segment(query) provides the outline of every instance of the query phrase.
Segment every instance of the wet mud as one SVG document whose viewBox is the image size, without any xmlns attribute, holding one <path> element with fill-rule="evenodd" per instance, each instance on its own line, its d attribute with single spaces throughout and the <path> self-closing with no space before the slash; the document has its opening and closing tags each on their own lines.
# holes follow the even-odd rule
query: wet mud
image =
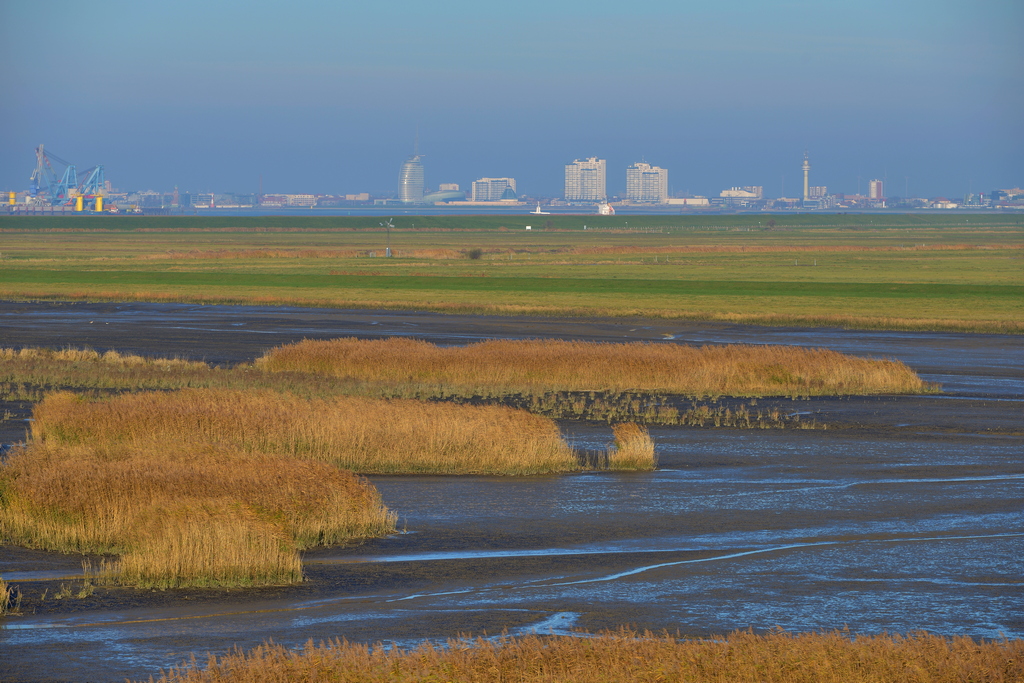
<svg viewBox="0 0 1024 683">
<path fill-rule="evenodd" d="M 303 556 L 307 581 L 300 585 L 257 589 L 156 591 L 97 587 L 91 597 L 52 599 L 62 583 L 79 589 L 82 557 L 0 547 L 0 574 L 21 590 L 23 614 L 0 620 L 0 681 L 109 681 L 144 677 L 196 655 L 258 645 L 268 638 L 292 646 L 333 637 L 407 645 L 469 633 L 562 633 L 628 626 L 696 635 L 718 634 L 739 628 L 809 630 L 844 628 L 863 633 L 926 631 L 979 638 L 1024 637 L 1024 339 L 1010 336 L 785 329 L 690 323 L 529 319 L 217 306 L 0 303 L 0 343 L 4 346 L 79 346 L 234 363 L 250 360 L 271 346 L 308 337 L 413 335 L 436 342 L 459 343 L 501 336 L 712 343 L 779 343 L 823 346 L 857 354 L 899 358 L 946 389 L 942 396 L 777 400 L 779 406 L 805 413 L 829 428 L 773 430 L 652 427 L 661 467 L 650 473 L 591 472 L 551 477 L 373 477 L 387 504 L 399 514 L 401 533 L 352 547 L 318 549 Z M 607 425 L 562 421 L 565 436 L 582 451 L 603 448 L 612 438 Z M 9 419 L 4 435 L 25 427 Z"/>
</svg>

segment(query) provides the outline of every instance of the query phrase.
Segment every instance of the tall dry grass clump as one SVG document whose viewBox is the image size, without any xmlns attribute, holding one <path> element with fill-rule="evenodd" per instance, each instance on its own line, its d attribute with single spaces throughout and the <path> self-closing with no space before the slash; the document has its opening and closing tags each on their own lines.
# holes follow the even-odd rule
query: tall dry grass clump
<svg viewBox="0 0 1024 683">
<path fill-rule="evenodd" d="M 948 638 L 921 633 L 905 637 L 884 635 L 853 638 L 841 633 L 791 635 L 779 631 L 764 636 L 742 631 L 713 640 L 686 640 L 622 631 L 590 638 L 530 636 L 495 640 L 452 640 L 442 646 L 426 644 L 411 650 L 377 647 L 334 641 L 316 646 L 310 641 L 299 651 L 268 643 L 247 653 L 239 651 L 217 658 L 212 656 L 204 669 L 195 661 L 160 676 L 161 683 L 272 683 L 326 680 L 399 683 L 442 681 L 453 683 L 610 683 L 670 681 L 712 681 L 723 683 L 960 683 L 966 681 L 1012 682 L 1024 680 L 1024 640 L 977 643 L 966 637 Z"/>
<path fill-rule="evenodd" d="M 247 585 L 289 583 L 301 580 L 300 549 L 387 534 L 394 530 L 395 518 L 380 502 L 379 494 L 366 481 L 326 463 L 168 440 L 147 445 L 34 443 L 8 459 L 0 471 L 0 536 L 8 543 L 64 552 L 111 553 L 123 556 L 107 572 L 123 582 L 138 585 Z M 67 401 L 67 395 L 56 395 L 56 401 Z"/>
<path fill-rule="evenodd" d="M 527 474 L 579 470 L 579 462 L 551 420 L 513 409 L 360 398 L 308 399 L 267 390 L 186 389 L 177 391 L 125 394 L 104 399 L 89 399 L 66 392 L 52 393 L 35 406 L 30 444 L 0 465 L 0 538 L 3 542 L 66 552 L 115 553 L 122 557 L 103 571 L 123 583 L 147 586 L 246 585 L 286 583 L 301 580 L 300 549 L 386 534 L 394 530 L 395 516 L 384 508 L 375 489 L 352 472 Z"/>
<path fill-rule="evenodd" d="M 654 443 L 646 428 L 635 423 L 621 423 L 613 427 L 613 433 L 614 441 L 608 457 L 608 468 L 612 470 L 654 470 L 657 465 Z"/>
<path fill-rule="evenodd" d="M 67 394 L 52 394 L 36 406 L 31 435 L 36 443 L 66 447 L 94 443 L 108 449 L 131 448 L 145 450 L 212 445 L 245 453 L 260 453 L 322 462 L 363 473 L 506 474 L 534 474 L 570 471 L 580 468 L 575 453 L 565 444 L 553 420 L 501 406 L 469 406 L 398 399 L 390 400 L 355 397 L 312 399 L 263 390 L 187 389 L 178 391 L 129 394 L 92 402 Z"/>
<path fill-rule="evenodd" d="M 118 420 L 131 420 L 131 409 L 121 404 L 146 397 L 126 395 L 107 401 L 88 401 L 65 392 L 48 395 L 36 408 L 32 443 L 10 456 L 0 467 L 0 538 L 3 542 L 65 552 L 114 553 L 122 556 L 105 571 L 124 583 L 161 586 L 278 584 L 301 580 L 300 549 L 384 535 L 395 530 L 395 516 L 384 507 L 374 487 L 352 473 L 325 461 L 238 447 L 228 442 L 189 432 L 189 421 L 164 420 L 168 430 L 144 433 L 145 425 L 128 425 L 129 431 L 116 430 Z M 155 406 L 175 413 L 175 406 Z"/>
<path fill-rule="evenodd" d="M 460 347 L 440 347 L 426 342 L 403 338 L 372 340 L 347 339 L 309 340 L 274 348 L 255 362 L 263 370 L 315 373 L 362 380 L 444 387 L 456 393 L 527 393 L 551 391 L 636 391 L 713 396 L 834 395 L 925 392 L 933 389 L 901 362 L 854 357 L 825 349 L 808 349 L 795 347 L 738 345 L 700 347 L 654 343 L 594 343 L 552 340 L 488 341 Z"/>
</svg>

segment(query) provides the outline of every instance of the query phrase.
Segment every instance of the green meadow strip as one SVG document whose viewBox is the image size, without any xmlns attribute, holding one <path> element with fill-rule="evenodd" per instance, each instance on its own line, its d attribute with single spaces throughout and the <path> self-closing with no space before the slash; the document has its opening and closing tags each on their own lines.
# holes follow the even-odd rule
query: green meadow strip
<svg viewBox="0 0 1024 683">
<path fill-rule="evenodd" d="M 503 292 L 666 295 L 751 296 L 938 299 L 993 298 L 1024 301 L 1024 286 L 938 283 L 892 283 L 674 280 L 640 279 L 463 277 L 340 275 L 215 272 L 167 272 L 111 270 L 22 269 L 8 268 L 0 271 L 0 284 L 47 284 L 92 285 L 297 288 L 426 290 L 478 292 Z"/>
</svg>

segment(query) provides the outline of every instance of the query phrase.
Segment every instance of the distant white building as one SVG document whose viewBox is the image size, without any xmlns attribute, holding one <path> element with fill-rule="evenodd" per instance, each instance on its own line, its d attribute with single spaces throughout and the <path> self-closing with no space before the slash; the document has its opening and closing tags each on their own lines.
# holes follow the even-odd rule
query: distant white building
<svg viewBox="0 0 1024 683">
<path fill-rule="evenodd" d="M 626 198 L 631 201 L 638 202 L 663 204 L 668 197 L 668 170 L 642 162 L 638 162 L 626 168 Z"/>
<path fill-rule="evenodd" d="M 828 196 L 827 186 L 809 186 L 808 193 L 810 198 L 815 199 L 815 198 L 819 199 Z"/>
<path fill-rule="evenodd" d="M 286 195 L 288 206 L 296 206 L 311 207 L 315 205 L 317 200 L 316 196 L 311 194 L 290 194 Z"/>
<path fill-rule="evenodd" d="M 601 202 L 606 199 L 606 160 L 591 157 L 584 160 L 577 160 L 565 166 L 565 201 L 582 201 Z"/>
<path fill-rule="evenodd" d="M 460 185 L 457 183 L 440 183 L 437 191 L 460 191 Z"/>
<path fill-rule="evenodd" d="M 472 187 L 472 201 L 476 202 L 483 201 L 499 201 L 503 199 L 516 199 L 516 182 L 514 178 L 481 178 L 473 182 Z"/>
<path fill-rule="evenodd" d="M 422 201 L 424 193 L 424 169 L 420 155 L 416 154 L 407 159 L 401 167 L 399 183 L 399 200 L 404 203 L 417 203 Z"/>
<path fill-rule="evenodd" d="M 744 186 L 742 187 L 733 187 L 728 190 L 724 190 L 720 192 L 720 197 L 725 198 L 754 200 L 763 198 L 763 186 Z"/>
<path fill-rule="evenodd" d="M 878 179 L 871 179 L 868 184 L 868 197 L 872 200 L 883 200 L 885 197 L 884 192 L 883 181 Z"/>
</svg>

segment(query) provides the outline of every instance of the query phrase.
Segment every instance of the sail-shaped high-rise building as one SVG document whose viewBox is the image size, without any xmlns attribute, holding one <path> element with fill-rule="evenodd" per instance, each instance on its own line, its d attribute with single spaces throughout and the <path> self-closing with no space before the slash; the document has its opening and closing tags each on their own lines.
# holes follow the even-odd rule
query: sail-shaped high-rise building
<svg viewBox="0 0 1024 683">
<path fill-rule="evenodd" d="M 418 203 L 423 200 L 424 192 L 424 168 L 419 154 L 414 154 L 405 161 L 401 168 L 399 183 L 399 200 L 405 203 Z"/>
</svg>

